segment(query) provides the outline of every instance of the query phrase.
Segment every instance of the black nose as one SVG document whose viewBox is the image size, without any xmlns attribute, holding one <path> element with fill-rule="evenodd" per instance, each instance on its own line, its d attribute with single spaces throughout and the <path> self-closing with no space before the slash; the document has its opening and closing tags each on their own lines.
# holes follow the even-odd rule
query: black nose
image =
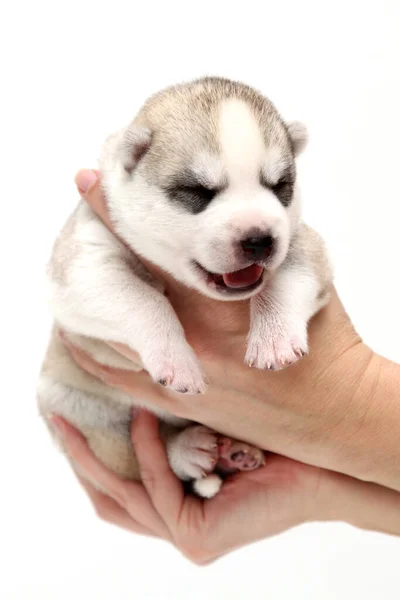
<svg viewBox="0 0 400 600">
<path fill-rule="evenodd" d="M 255 260 L 259 260 L 267 258 L 272 254 L 274 246 L 274 239 L 271 235 L 267 235 L 262 237 L 250 237 L 246 239 L 241 241 L 241 246 L 246 256 Z"/>
</svg>

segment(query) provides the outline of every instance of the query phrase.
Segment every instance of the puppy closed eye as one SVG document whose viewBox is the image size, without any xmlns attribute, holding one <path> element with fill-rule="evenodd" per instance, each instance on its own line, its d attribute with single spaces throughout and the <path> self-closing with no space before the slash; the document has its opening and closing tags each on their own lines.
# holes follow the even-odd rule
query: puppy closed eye
<svg viewBox="0 0 400 600">
<path fill-rule="evenodd" d="M 282 205 L 286 207 L 290 204 L 292 198 L 293 188 L 293 182 L 287 178 L 283 178 L 275 184 L 270 184 L 268 181 L 267 183 L 263 177 L 260 182 L 262 186 L 272 191 L 278 198 Z"/>
<path fill-rule="evenodd" d="M 204 210 L 215 197 L 218 194 L 219 190 L 214 188 L 208 188 L 200 184 L 194 185 L 177 185 L 167 190 L 170 198 L 189 209 L 192 213 L 196 214 Z"/>
<path fill-rule="evenodd" d="M 182 190 L 186 192 L 199 197 L 206 201 L 210 202 L 214 198 L 218 192 L 218 190 L 205 187 L 201 185 L 193 186 L 183 187 Z"/>
<path fill-rule="evenodd" d="M 285 180 L 281 180 L 276 184 L 270 187 L 275 194 L 279 195 L 284 193 L 291 192 L 292 186 L 291 182 Z"/>
</svg>

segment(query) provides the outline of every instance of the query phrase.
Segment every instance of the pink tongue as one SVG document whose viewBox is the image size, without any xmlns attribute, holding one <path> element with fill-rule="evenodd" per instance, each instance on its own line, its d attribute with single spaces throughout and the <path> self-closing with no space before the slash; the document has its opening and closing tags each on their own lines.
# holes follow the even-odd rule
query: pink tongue
<svg viewBox="0 0 400 600">
<path fill-rule="evenodd" d="M 257 282 L 260 278 L 263 272 L 263 268 L 255 264 L 243 269 L 235 272 L 223 274 L 223 280 L 226 286 L 230 288 L 244 288 L 249 286 Z"/>
</svg>

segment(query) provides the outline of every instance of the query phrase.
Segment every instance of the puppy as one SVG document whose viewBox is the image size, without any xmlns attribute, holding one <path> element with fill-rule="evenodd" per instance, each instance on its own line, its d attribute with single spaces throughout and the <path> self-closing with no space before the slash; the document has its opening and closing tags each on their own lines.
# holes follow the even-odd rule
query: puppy
<svg viewBox="0 0 400 600">
<path fill-rule="evenodd" d="M 285 123 L 269 100 L 244 84 L 217 78 L 206 78 L 169 88 L 151 97 L 131 124 L 106 140 L 99 163 L 110 216 L 121 242 L 110 233 L 85 202 L 80 202 L 56 240 L 48 269 L 50 298 L 55 324 L 66 332 L 70 340 L 107 366 L 134 370 L 139 368 L 106 345 L 104 341 L 122 342 L 138 352 L 142 362 L 154 381 L 179 393 L 196 394 L 206 391 L 204 374 L 159 281 L 154 280 L 137 257 L 142 257 L 162 268 L 183 284 L 219 301 L 250 300 L 250 326 L 245 362 L 256 368 L 278 370 L 294 363 L 308 352 L 307 325 L 310 318 L 327 302 L 331 273 L 322 239 L 300 220 L 300 201 L 296 178 L 295 158 L 305 146 L 307 137 L 303 124 Z M 257 468 L 263 461 L 263 452 L 234 440 L 226 440 L 218 449 L 216 432 L 165 413 L 143 401 L 106 386 L 78 368 L 53 331 L 38 384 L 38 400 L 41 413 L 51 429 L 50 415 L 56 412 L 81 430 L 95 455 L 122 478 L 139 479 L 139 471 L 129 436 L 132 405 L 144 406 L 158 414 L 171 468 L 181 480 L 193 480 L 197 494 L 210 498 L 220 490 L 221 478 L 217 473 Z"/>
</svg>

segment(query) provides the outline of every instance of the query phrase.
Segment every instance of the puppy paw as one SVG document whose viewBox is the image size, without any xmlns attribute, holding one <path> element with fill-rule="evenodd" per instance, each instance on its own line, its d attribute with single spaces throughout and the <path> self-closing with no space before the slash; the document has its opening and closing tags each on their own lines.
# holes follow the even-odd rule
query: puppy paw
<svg viewBox="0 0 400 600">
<path fill-rule="evenodd" d="M 225 473 L 230 473 L 238 471 L 250 471 L 256 469 L 265 464 L 264 452 L 259 449 L 242 442 L 226 437 L 221 436 L 218 440 L 218 444 L 219 458 L 217 464 L 217 469 Z"/>
<path fill-rule="evenodd" d="M 273 323 L 268 326 L 268 323 L 262 328 L 260 327 L 255 330 L 250 332 L 245 360 L 247 365 L 261 369 L 276 370 L 281 370 L 293 364 L 307 354 L 308 350 L 306 324 L 302 323 L 292 326 L 279 325 L 279 323 Z"/>
<path fill-rule="evenodd" d="M 193 489 L 196 494 L 202 498 L 206 498 L 209 499 L 213 497 L 220 491 L 222 484 L 222 479 L 218 475 L 214 474 L 210 474 L 203 478 L 195 480 L 193 483 Z"/>
<path fill-rule="evenodd" d="M 192 395 L 204 393 L 206 388 L 206 382 L 198 360 L 195 354 L 189 345 L 185 344 L 172 344 L 167 348 L 160 346 L 152 352 L 148 352 L 148 357 L 142 357 L 143 365 L 154 381 L 177 392 Z"/>
<path fill-rule="evenodd" d="M 191 426 L 184 430 L 171 439 L 167 445 L 167 449 L 170 466 L 176 475 L 184 481 L 192 479 L 198 480 L 204 478 L 213 471 L 218 459 L 218 453 L 217 434 L 213 431 L 203 426 Z"/>
</svg>

